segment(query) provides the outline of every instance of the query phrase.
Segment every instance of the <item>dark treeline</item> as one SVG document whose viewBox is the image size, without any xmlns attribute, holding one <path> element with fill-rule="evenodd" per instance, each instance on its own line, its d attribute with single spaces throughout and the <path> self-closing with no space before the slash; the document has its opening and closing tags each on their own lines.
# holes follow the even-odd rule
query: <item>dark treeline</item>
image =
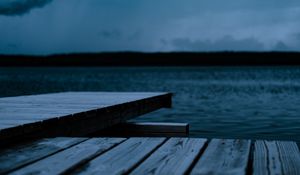
<svg viewBox="0 0 300 175">
<path fill-rule="evenodd" d="M 0 55 L 0 66 L 190 66 L 225 65 L 300 65 L 300 52 L 181 52 L 159 53 L 122 52 L 107 52 L 105 53 L 93 53 L 71 54 L 66 54 L 43 56 L 9 55 Z"/>
</svg>

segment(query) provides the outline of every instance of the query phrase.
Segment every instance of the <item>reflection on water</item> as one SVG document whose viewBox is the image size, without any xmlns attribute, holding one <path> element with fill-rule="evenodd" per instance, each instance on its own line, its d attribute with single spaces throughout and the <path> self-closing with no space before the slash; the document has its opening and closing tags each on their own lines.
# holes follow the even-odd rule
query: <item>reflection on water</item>
<svg viewBox="0 0 300 175">
<path fill-rule="evenodd" d="M 97 91 L 166 91 L 174 93 L 173 104 L 173 109 L 163 109 L 136 119 L 142 121 L 187 122 L 191 124 L 191 132 L 192 136 L 235 138 L 257 138 L 284 139 L 300 141 L 300 67 L 195 67 L 191 68 L 179 67 L 157 68 L 153 67 L 149 68 L 140 68 L 133 67 L 129 68 L 0 68 L 0 88 L 1 96 L 11 96 L 25 94 L 31 94 L 62 91 L 80 91 L 84 90 Z"/>
</svg>

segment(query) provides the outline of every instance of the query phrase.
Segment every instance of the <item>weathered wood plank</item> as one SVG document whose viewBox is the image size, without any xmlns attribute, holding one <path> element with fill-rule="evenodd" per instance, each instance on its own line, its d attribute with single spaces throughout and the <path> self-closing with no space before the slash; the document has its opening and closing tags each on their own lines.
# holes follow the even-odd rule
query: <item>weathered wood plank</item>
<svg viewBox="0 0 300 175">
<path fill-rule="evenodd" d="M 26 120 L 22 119 L 18 120 L 8 119 L 0 119 L 0 123 L 4 125 L 21 125 L 34 122 L 38 122 L 37 120 L 29 119 L 24 119 Z"/>
<path fill-rule="evenodd" d="M 86 140 L 86 138 L 66 138 L 60 137 L 58 138 L 44 139 L 35 142 L 6 149 L 0 151 L 0 174 L 3 174 L 19 168 L 26 165 L 38 160 L 55 153 L 60 151 Z"/>
<path fill-rule="evenodd" d="M 171 175 L 179 174 L 181 175 L 186 173 L 192 164 L 195 159 L 200 153 L 204 145 L 207 140 L 206 139 L 188 138 L 171 138 L 139 166 L 130 174 L 140 175 L 141 174 L 173 174 Z"/>
<path fill-rule="evenodd" d="M 5 112 L 0 113 L 0 119 L 22 119 L 22 115 L 26 119 L 30 119 L 30 117 L 37 121 L 43 121 L 29 123 L 26 121 L 23 123 L 19 123 L 18 129 L 15 128 L 16 125 L 2 125 L 0 132 L 0 146 L 6 143 L 19 141 L 20 140 L 30 138 L 52 137 L 59 136 L 83 136 L 111 126 L 127 120 L 163 107 L 171 107 L 171 93 L 127 93 L 93 92 L 71 92 L 69 93 L 63 93 L 39 95 L 15 97 L 0 98 L 0 109 Z M 30 108 L 26 111 L 21 109 L 9 109 L 1 108 L 1 105 L 13 105 L 14 103 L 23 104 L 35 104 L 33 105 L 45 104 L 49 105 L 53 104 L 58 104 L 64 106 L 85 104 L 84 108 L 76 108 L 73 112 L 69 108 L 64 111 L 55 110 L 55 106 L 52 108 L 39 110 L 39 109 Z M 90 110 L 86 108 L 88 104 L 94 107 Z M 96 104 L 98 107 L 94 108 Z"/>
<path fill-rule="evenodd" d="M 251 141 L 247 140 L 233 140 L 213 139 L 208 145 L 206 149 L 200 159 L 192 170 L 191 174 L 222 174 L 239 175 L 246 174 L 247 165 L 250 151 L 250 147 Z"/>
<path fill-rule="evenodd" d="M 38 122 L 40 121 L 32 120 L 33 119 L 24 120 L 20 119 L 22 120 L 15 120 L 5 119 L 1 120 L 0 118 L 0 130 L 7 129 L 5 128 L 10 128 L 18 126 L 21 126 L 25 124 Z"/>
<path fill-rule="evenodd" d="M 82 111 L 91 110 L 96 109 L 96 107 L 92 108 L 86 107 L 87 108 L 82 107 L 72 108 L 74 109 L 60 108 L 56 108 L 53 106 L 49 108 L 42 108 L 38 107 L 34 108 L 13 108 L 15 107 L 9 108 L 4 108 L 4 110 L 2 104 L 1 106 L 0 113 L 2 113 L 1 118 L 2 118 L 8 114 L 14 114 L 25 113 L 31 114 L 38 113 L 42 114 L 43 113 L 51 113 L 55 114 L 68 113 L 74 113 Z"/>
<path fill-rule="evenodd" d="M 167 139 L 163 138 L 131 138 L 109 151 L 91 161 L 86 165 L 76 171 L 76 174 L 111 174 L 109 175 L 118 174 L 123 174 L 129 171 L 149 155 L 156 148 L 163 143 Z"/>
<path fill-rule="evenodd" d="M 72 93 L 67 92 L 63 93 L 45 94 L 38 95 L 24 96 L 12 97 L 0 98 L 0 111 L 3 105 L 4 110 L 6 106 L 8 108 L 14 105 L 18 106 L 20 105 L 24 105 L 28 106 L 32 105 L 34 108 L 43 106 L 48 107 L 68 108 L 68 106 L 82 106 L 81 108 L 93 107 L 94 108 L 105 107 L 118 104 L 127 103 L 131 101 L 134 101 L 156 97 L 161 97 L 165 96 L 167 101 L 169 101 L 169 105 L 165 107 L 170 107 L 170 100 L 167 100 L 171 97 L 171 93 L 152 93 L 148 92 L 144 93 L 134 92 L 122 92 L 118 93 L 110 92 L 74 92 Z"/>
<path fill-rule="evenodd" d="M 58 99 L 60 104 L 85 104 L 105 105 L 103 106 L 119 103 L 126 103 L 130 101 L 133 101 L 145 98 L 151 98 L 151 97 L 164 95 L 167 93 L 145 92 L 65 92 L 61 93 L 44 94 L 36 95 L 30 95 L 26 96 L 10 97 L 0 98 L 0 104 L 18 103 L 39 104 L 56 104 Z M 73 101 L 75 97 L 77 100 Z"/>
<path fill-rule="evenodd" d="M 0 124 L 0 133 L 2 129 L 5 129 L 9 127 L 13 127 L 17 125 L 15 124 L 1 123 Z"/>
<path fill-rule="evenodd" d="M 282 174 L 294 174 L 292 175 L 300 174 L 300 153 L 297 144 L 293 142 L 283 141 L 264 141 L 260 140 L 255 142 L 254 160 L 253 165 L 253 174 L 258 175 L 271 174 L 269 175 Z"/>
<path fill-rule="evenodd" d="M 163 131 L 170 132 L 186 132 L 188 128 L 189 124 L 187 123 L 172 123 L 154 122 L 130 122 L 121 124 L 123 126 L 128 128 L 129 129 L 133 129 L 142 131 L 147 132 L 165 132 Z"/>
<path fill-rule="evenodd" d="M 23 174 L 61 174 L 66 172 L 70 170 L 78 165 L 85 163 L 100 154 L 114 146 L 119 143 L 125 140 L 125 138 L 93 138 L 60 152 L 41 160 L 11 173 L 12 175 Z"/>
<path fill-rule="evenodd" d="M 63 104 L 55 103 L 57 104 L 45 103 L 41 103 L 43 104 L 37 103 L 23 103 L 17 102 L 15 103 L 2 103 L 0 104 L 2 109 L 7 109 L 11 108 L 18 109 L 33 109 L 31 108 L 37 109 L 35 108 L 46 110 L 44 109 L 48 109 L 48 110 L 52 108 L 57 109 L 67 109 L 71 110 L 81 108 L 85 108 L 90 109 L 97 108 L 99 107 L 99 103 L 94 105 L 90 104 L 68 104 L 70 103 Z"/>
<path fill-rule="evenodd" d="M 189 132 L 189 124 L 187 123 L 173 123 L 151 122 L 126 122 L 111 127 L 93 134 L 92 136 L 109 136 L 130 137 L 149 137 L 153 136 L 170 137 L 179 137 L 188 136 Z"/>
<path fill-rule="evenodd" d="M 37 113 L 8 113 L 4 115 L 1 116 L 0 121 L 3 120 L 35 120 L 43 120 L 52 118 L 56 118 L 68 115 L 71 115 L 68 113 L 41 113 L 35 112 Z"/>
</svg>

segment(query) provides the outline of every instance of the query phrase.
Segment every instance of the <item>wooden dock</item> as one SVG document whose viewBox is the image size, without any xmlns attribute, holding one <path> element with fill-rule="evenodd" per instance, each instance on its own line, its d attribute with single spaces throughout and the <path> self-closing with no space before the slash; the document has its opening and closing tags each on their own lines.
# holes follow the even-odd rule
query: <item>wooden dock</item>
<svg viewBox="0 0 300 175">
<path fill-rule="evenodd" d="M 145 174 L 207 174 L 247 175 L 251 174 L 258 175 L 272 174 L 300 175 L 300 159 L 298 147 L 295 143 L 291 142 L 269 141 L 231 140 L 214 139 L 210 140 L 199 138 L 175 138 L 153 137 L 111 138 L 105 138 L 58 138 L 44 139 L 3 150 L 0 153 L 0 174 L 10 173 L 13 174 L 71 174 L 134 174 L 138 175 Z"/>
<path fill-rule="evenodd" d="M 14 97 L 0 98 L 0 146 L 6 143 L 24 139 L 41 137 L 70 136 L 83 136 L 109 127 L 127 120 L 164 107 L 171 107 L 171 93 L 149 93 L 132 92 L 128 93 L 102 92 L 68 92 L 66 93 L 60 93 Z"/>
<path fill-rule="evenodd" d="M 296 143 L 289 141 L 246 140 L 228 139 L 214 139 L 179 137 L 188 135 L 188 124 L 164 123 L 126 123 L 127 120 L 164 107 L 171 107 L 171 93 L 116 93 L 94 92 L 70 92 L 62 93 L 27 96 L 0 98 L 0 174 L 138 174 L 201 174 L 253 175 L 275 174 L 300 175 L 300 152 Z"/>
</svg>

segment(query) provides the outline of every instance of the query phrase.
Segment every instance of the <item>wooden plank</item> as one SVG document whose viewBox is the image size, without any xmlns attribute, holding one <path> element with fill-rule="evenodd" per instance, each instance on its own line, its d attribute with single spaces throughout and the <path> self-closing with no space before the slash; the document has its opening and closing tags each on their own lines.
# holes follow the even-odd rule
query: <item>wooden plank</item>
<svg viewBox="0 0 300 175">
<path fill-rule="evenodd" d="M 145 92 L 65 92 L 63 93 L 44 94 L 36 95 L 23 96 L 13 97 L 6 97 L 0 99 L 0 104 L 18 103 L 39 104 L 55 104 L 59 101 L 60 104 L 86 104 L 103 105 L 105 106 L 120 103 L 126 103 L 130 101 L 135 101 L 141 99 L 147 98 L 151 98 L 157 96 L 165 95 L 167 93 Z M 77 99 L 74 102 L 74 98 Z"/>
<path fill-rule="evenodd" d="M 0 118 L 0 130 L 3 129 L 10 128 L 26 124 L 31 123 L 39 122 L 40 121 L 33 120 L 27 119 L 29 120 L 17 120 L 3 119 L 1 120 Z"/>
<path fill-rule="evenodd" d="M 48 109 L 48 110 L 52 108 L 57 109 L 66 109 L 71 110 L 81 108 L 85 108 L 90 109 L 97 108 L 99 107 L 99 103 L 94 105 L 88 104 L 68 104 L 70 103 L 62 104 L 58 103 L 54 104 L 48 103 L 21 103 L 17 102 L 15 103 L 2 103 L 0 104 L 2 109 L 8 109 L 12 108 L 17 109 L 36 109 L 36 108 L 44 110 Z"/>
<path fill-rule="evenodd" d="M 55 111 L 55 108 L 44 111 L 52 114 L 50 118 L 48 113 L 41 117 L 40 118 L 41 112 L 33 110 L 35 108 L 28 109 L 27 113 L 17 114 L 22 112 L 21 108 L 16 111 L 12 110 L 10 114 L 6 112 L 2 113 L 0 111 L 0 118 L 4 120 L 6 115 L 8 119 L 21 119 L 23 114 L 25 119 L 30 119 L 30 115 L 34 120 L 41 121 L 40 123 L 34 122 L 30 123 L 26 122 L 20 124 L 17 129 L 12 125 L 2 125 L 0 131 L 0 146 L 7 143 L 32 138 L 63 136 L 83 136 L 106 128 L 127 120 L 155 110 L 164 107 L 171 107 L 171 93 L 123 93 L 89 92 L 72 92 L 70 93 L 63 93 L 40 95 L 14 97 L 0 98 L 0 109 L 2 104 L 4 106 L 8 104 L 13 105 L 14 103 L 23 104 L 25 103 L 38 105 L 39 104 L 47 104 L 72 105 L 88 104 L 93 106 L 98 105 L 98 109 L 87 110 L 82 108 L 74 110 L 73 114 L 68 108 L 68 113 L 62 113 L 58 116 L 59 111 Z M 36 111 L 38 113 L 34 115 Z"/>
<path fill-rule="evenodd" d="M 187 138 L 171 138 L 139 166 L 130 174 L 136 175 L 145 174 L 170 174 L 174 175 L 178 174 L 181 175 L 186 173 L 192 164 L 195 159 L 200 153 L 204 146 L 207 139 Z"/>
<path fill-rule="evenodd" d="M 8 119 L 0 119 L 0 123 L 4 125 L 15 125 L 13 126 L 17 125 L 21 125 L 34 122 L 38 122 L 38 121 L 30 119 L 24 120 L 25 119 L 21 120 L 23 119 L 18 120 Z"/>
<path fill-rule="evenodd" d="M 47 113 L 59 114 L 64 113 L 62 114 L 69 113 L 74 113 L 82 111 L 97 109 L 95 108 L 91 108 L 85 107 L 87 108 L 82 107 L 72 108 L 74 109 L 60 108 L 56 108 L 53 106 L 49 108 L 38 108 L 40 107 L 32 108 L 3 108 L 1 105 L 2 109 L 0 109 L 1 117 L 2 118 L 8 114 L 12 114 L 27 113 L 29 114 L 40 113 L 38 114 Z"/>
<path fill-rule="evenodd" d="M 299 150 L 297 144 L 293 142 L 283 141 L 264 141 L 260 140 L 255 142 L 254 160 L 253 165 L 253 174 L 258 175 L 268 174 L 272 175 L 279 174 L 300 174 L 300 155 Z"/>
<path fill-rule="evenodd" d="M 249 157 L 251 141 L 247 140 L 233 140 L 213 139 L 209 144 L 204 153 L 200 158 L 200 159 L 192 170 L 191 174 L 222 174 L 239 175 L 246 174 L 246 171 Z"/>
<path fill-rule="evenodd" d="M 99 136 L 130 137 L 149 137 L 153 136 L 168 137 L 181 137 L 188 136 L 189 132 L 189 124 L 187 123 L 172 123 L 152 122 L 126 122 L 111 127 L 101 131 L 92 134 L 92 136 Z"/>
<path fill-rule="evenodd" d="M 33 111 L 37 111 L 41 114 L 46 112 L 53 113 L 73 113 L 77 111 L 85 111 L 103 108 L 113 105 L 114 104 L 109 104 L 105 105 L 101 104 L 101 102 L 90 104 L 88 102 L 84 102 L 80 103 L 78 102 L 75 104 L 70 104 L 73 102 L 67 103 L 69 102 L 62 103 L 64 102 L 59 102 L 59 98 L 58 101 L 48 101 L 47 104 L 43 104 L 43 102 L 37 102 L 34 104 L 26 104 L 26 106 L 21 107 L 21 105 L 16 102 L 15 104 L 0 104 L 0 113 L 4 115 L 6 114 L 13 113 L 19 113 L 20 111 L 24 111 L 27 113 L 33 113 Z M 74 100 L 76 99 L 75 97 Z"/>
<path fill-rule="evenodd" d="M 10 128 L 18 125 L 15 124 L 3 123 L 0 123 L 0 133 L 2 129 Z"/>
<path fill-rule="evenodd" d="M 76 105 L 78 106 L 82 104 L 84 107 L 91 106 L 99 108 L 105 107 L 118 104 L 127 103 L 131 101 L 135 101 L 145 99 L 150 99 L 154 97 L 167 97 L 166 99 L 169 103 L 169 104 L 166 104 L 166 107 L 170 107 L 170 102 L 171 93 L 152 93 L 148 92 L 144 93 L 134 92 L 121 92 L 117 93 L 111 92 L 75 92 L 71 93 L 65 92 L 67 93 L 47 94 L 24 96 L 12 97 L 0 98 L 0 106 L 5 105 L 3 106 L 12 105 L 22 105 L 27 104 L 25 105 L 51 106 L 55 107 L 56 106 L 69 106 Z"/>
<path fill-rule="evenodd" d="M 125 140 L 125 138 L 93 138 L 60 152 L 41 160 L 11 173 L 12 175 L 23 174 L 60 174 L 65 173 L 69 171 L 78 165 L 85 163 L 95 157 L 114 146 L 119 143 Z"/>
<path fill-rule="evenodd" d="M 86 140 L 86 138 L 68 138 L 58 137 L 60 138 L 42 139 L 42 140 L 11 148 L 2 150 L 0 152 L 0 174 L 4 174 L 12 171 L 26 165 L 41 159 L 45 157 L 65 149 Z"/>
<path fill-rule="evenodd" d="M 34 112 L 36 113 L 31 112 L 33 113 L 8 113 L 4 115 L 1 115 L 0 121 L 5 120 L 43 120 L 52 118 L 56 118 L 68 115 L 71 115 L 68 113 L 42 113 Z"/>
<path fill-rule="evenodd" d="M 155 149 L 163 143 L 167 139 L 163 138 L 131 138 L 116 147 L 93 160 L 88 163 L 88 164 L 81 168 L 76 171 L 77 174 L 123 174 L 129 171 L 148 156 Z"/>
</svg>

